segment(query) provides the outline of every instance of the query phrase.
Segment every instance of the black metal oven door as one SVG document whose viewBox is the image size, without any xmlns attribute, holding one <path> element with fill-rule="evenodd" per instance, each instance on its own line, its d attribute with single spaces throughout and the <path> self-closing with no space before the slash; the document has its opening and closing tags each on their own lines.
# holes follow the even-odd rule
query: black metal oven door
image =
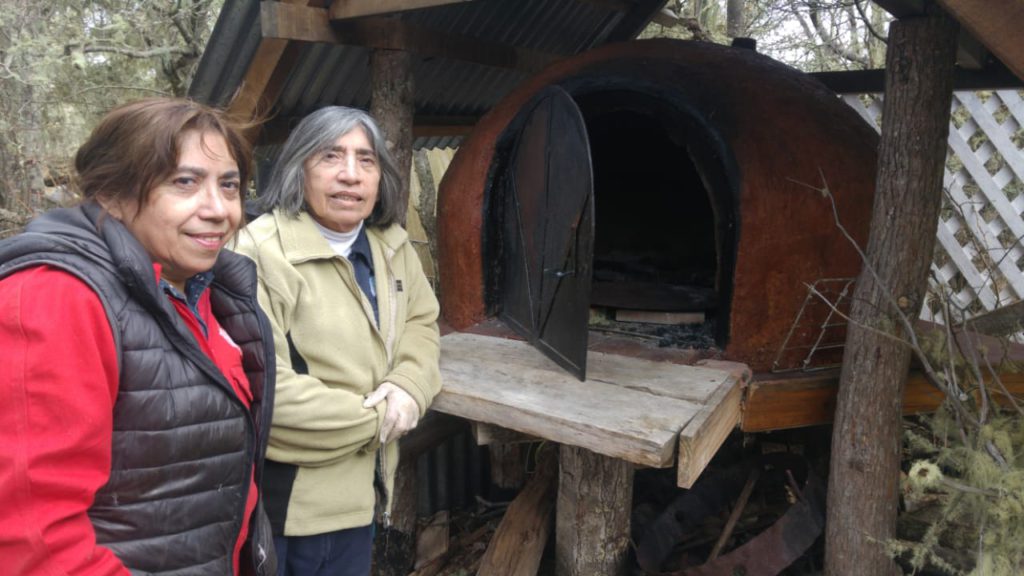
<svg viewBox="0 0 1024 576">
<path fill-rule="evenodd" d="M 502 303 L 500 317 L 541 351 L 583 381 L 585 377 L 594 236 L 593 184 L 589 144 L 583 117 L 568 93 L 556 86 L 548 86 L 524 107 L 516 123 L 522 128 L 515 140 L 505 176 L 503 243 Z"/>
</svg>

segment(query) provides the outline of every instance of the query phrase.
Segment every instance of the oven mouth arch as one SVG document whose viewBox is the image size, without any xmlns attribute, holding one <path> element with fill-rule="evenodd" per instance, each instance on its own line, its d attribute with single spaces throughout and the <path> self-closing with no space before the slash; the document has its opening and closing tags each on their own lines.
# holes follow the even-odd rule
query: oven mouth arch
<svg viewBox="0 0 1024 576">
<path fill-rule="evenodd" d="M 556 84 L 571 95 L 586 120 L 594 166 L 597 241 L 610 240 L 595 250 L 595 257 L 604 257 L 631 234 L 657 228 L 645 245 L 643 237 L 634 256 L 663 241 L 667 248 L 654 256 L 662 267 L 654 266 L 653 275 L 663 274 L 670 281 L 662 282 L 662 289 L 688 284 L 684 281 L 672 283 L 691 271 L 685 268 L 710 268 L 703 286 L 690 282 L 692 290 L 674 293 L 675 302 L 667 302 L 662 308 L 704 310 L 712 320 L 715 345 L 724 349 L 729 339 L 731 301 L 738 242 L 740 174 L 732 153 L 713 118 L 708 118 L 706 102 L 694 102 L 692 86 L 684 91 L 658 78 L 600 72 L 567 77 Z M 502 304 L 501 283 L 503 197 L 512 151 L 521 129 L 526 104 L 497 137 L 484 193 L 482 233 L 482 253 L 484 260 L 484 301 L 488 316 L 497 316 Z M 651 173 L 639 178 L 638 189 L 628 191 L 626 202 L 614 202 L 616 185 L 629 178 L 630 169 Z M 618 173 L 606 171 L 606 163 L 617 154 L 625 155 L 631 163 L 648 158 L 646 166 L 629 167 Z M 638 204 L 631 217 L 618 221 L 632 199 Z M 622 142 L 608 142 L 600 139 L 615 139 L 617 134 L 625 136 Z M 616 124 L 631 118 L 636 121 L 625 127 Z M 700 302 L 682 302 L 680 298 L 696 299 Z M 618 238 L 611 232 L 620 227 Z M 602 205 L 611 206 L 602 213 Z"/>
</svg>

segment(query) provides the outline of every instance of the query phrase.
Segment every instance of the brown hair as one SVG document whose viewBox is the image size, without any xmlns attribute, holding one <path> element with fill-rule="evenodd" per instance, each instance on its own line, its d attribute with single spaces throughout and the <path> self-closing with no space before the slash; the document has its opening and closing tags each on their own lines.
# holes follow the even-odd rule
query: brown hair
<svg viewBox="0 0 1024 576">
<path fill-rule="evenodd" d="M 187 99 L 179 98 L 150 98 L 129 103 L 115 108 L 104 116 L 75 156 L 76 185 L 85 200 L 101 199 L 115 201 L 136 200 L 140 209 L 146 202 L 151 190 L 176 170 L 181 141 L 184 133 L 194 130 L 217 133 L 224 137 L 230 154 L 238 165 L 243 194 L 248 182 L 252 157 L 252 146 L 243 135 L 246 125 L 231 118 L 224 112 Z"/>
</svg>

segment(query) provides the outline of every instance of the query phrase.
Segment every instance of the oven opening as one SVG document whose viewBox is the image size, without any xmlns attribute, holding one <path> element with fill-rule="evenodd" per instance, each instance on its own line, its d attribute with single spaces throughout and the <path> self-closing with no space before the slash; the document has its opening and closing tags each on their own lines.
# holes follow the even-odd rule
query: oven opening
<svg viewBox="0 0 1024 576">
<path fill-rule="evenodd" d="M 710 157 L 701 129 L 664 100 L 638 92 L 615 90 L 575 96 L 586 123 L 591 154 L 594 188 L 595 231 L 591 304 L 591 330 L 633 333 L 658 340 L 658 345 L 703 348 L 725 345 L 727 323 L 719 312 L 727 309 L 732 267 L 731 207 L 721 168 L 710 162 L 701 162 L 701 156 Z M 716 219 L 716 211 L 727 217 Z"/>
</svg>

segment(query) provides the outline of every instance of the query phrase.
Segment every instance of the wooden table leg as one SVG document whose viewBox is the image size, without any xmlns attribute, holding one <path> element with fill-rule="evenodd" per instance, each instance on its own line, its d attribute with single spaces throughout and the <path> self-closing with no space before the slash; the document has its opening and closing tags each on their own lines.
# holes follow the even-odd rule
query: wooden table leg
<svg viewBox="0 0 1024 576">
<path fill-rule="evenodd" d="M 561 576 L 624 576 L 627 572 L 627 565 L 634 471 L 632 463 L 591 452 L 582 448 L 562 445 L 558 448 L 560 465 L 556 520 L 556 575 Z"/>
</svg>

